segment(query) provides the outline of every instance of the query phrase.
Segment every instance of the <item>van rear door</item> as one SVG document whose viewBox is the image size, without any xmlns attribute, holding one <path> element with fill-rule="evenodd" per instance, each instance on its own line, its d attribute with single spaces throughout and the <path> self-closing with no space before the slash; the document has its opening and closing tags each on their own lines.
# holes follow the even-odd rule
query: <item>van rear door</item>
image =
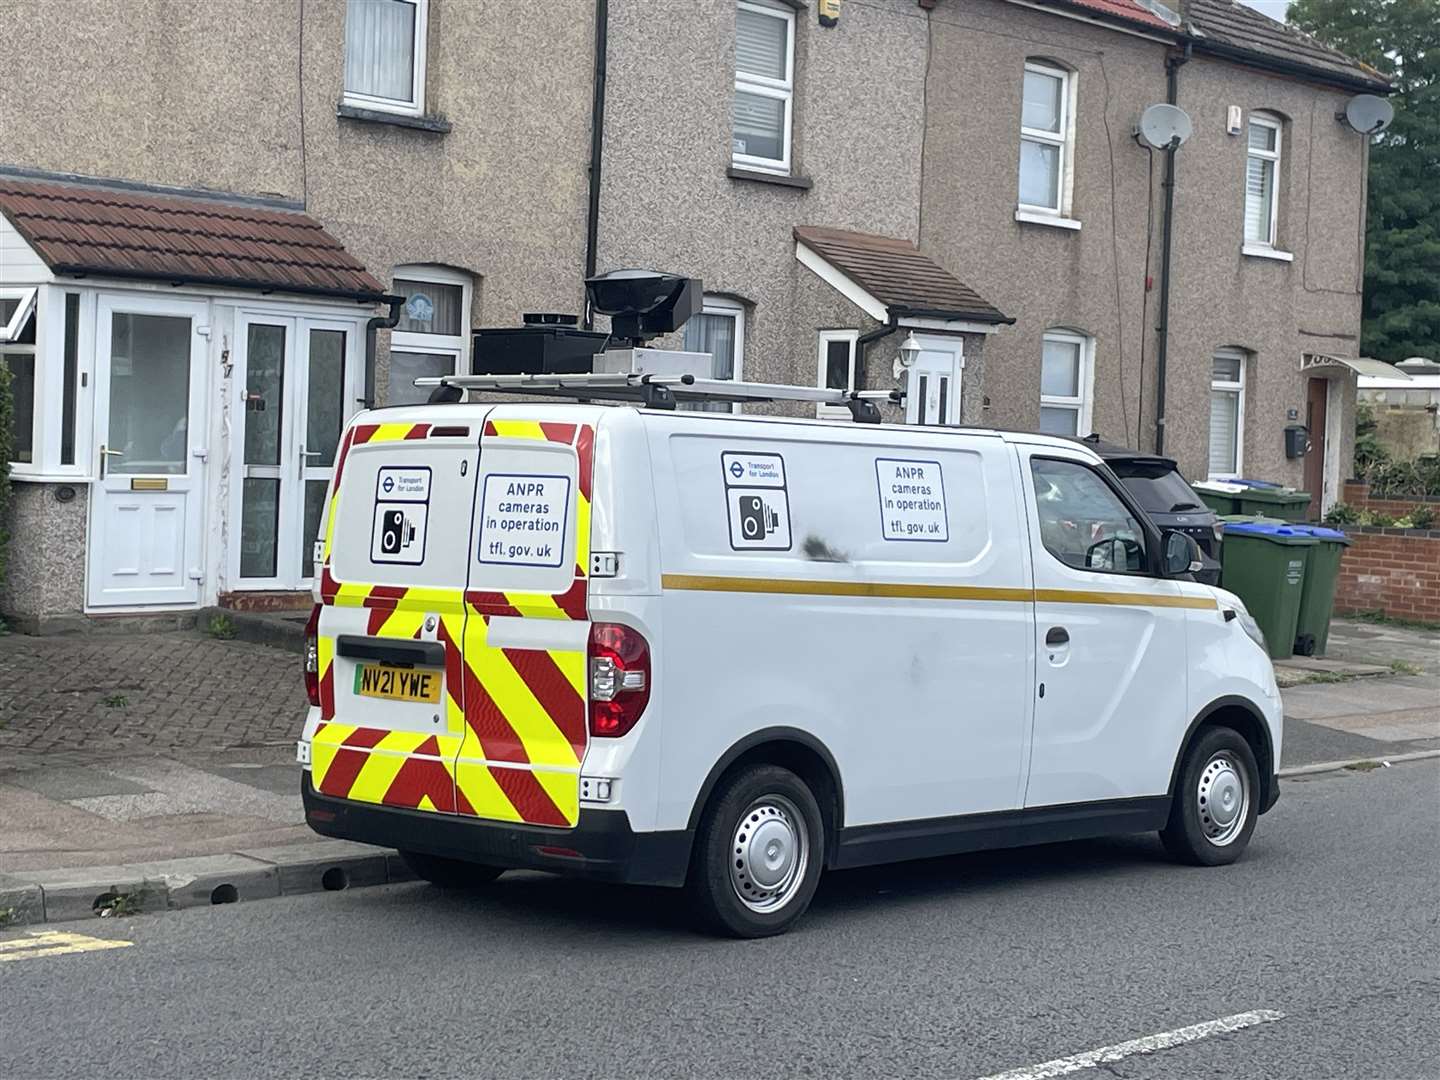
<svg viewBox="0 0 1440 1080">
<path fill-rule="evenodd" d="M 312 739 L 312 781 L 317 791 L 329 796 L 438 813 L 458 813 L 468 808 L 458 797 L 451 768 L 465 735 L 461 651 L 467 615 L 464 594 L 484 409 L 457 410 L 443 425 L 400 417 L 434 417 L 434 410 L 394 410 L 394 422 L 353 424 L 342 441 L 329 496 L 321 560 L 317 635 L 322 720 Z"/>
<path fill-rule="evenodd" d="M 460 813 L 538 825 L 569 828 L 579 820 L 579 769 L 587 746 L 587 651 L 589 628 L 587 605 L 592 451 L 596 409 L 551 405 L 540 422 L 533 407 L 497 406 L 485 421 L 474 517 L 469 543 L 463 659 L 465 727 L 453 762 Z"/>
</svg>

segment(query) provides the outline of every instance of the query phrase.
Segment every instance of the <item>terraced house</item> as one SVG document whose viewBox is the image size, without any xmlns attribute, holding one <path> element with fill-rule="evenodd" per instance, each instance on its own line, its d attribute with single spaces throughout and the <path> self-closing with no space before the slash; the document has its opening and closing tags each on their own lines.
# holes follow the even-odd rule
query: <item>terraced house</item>
<svg viewBox="0 0 1440 1080">
<path fill-rule="evenodd" d="M 417 375 L 484 369 L 468 331 L 517 324 L 527 311 L 584 313 L 584 275 L 636 264 L 702 277 L 706 306 L 671 343 L 707 355 L 713 376 L 907 390 L 891 420 L 1087 432 L 1176 456 L 1190 477 L 1247 475 L 1304 486 L 1326 505 L 1348 473 L 1363 260 L 1367 135 L 1343 118 L 1356 97 L 1388 92 L 1377 73 L 1229 0 L 1188 0 L 1176 12 L 1150 0 L 559 0 L 257 0 L 237 8 L 169 0 L 79 0 L 58 7 L 22 0 L 0 45 L 0 353 L 14 373 L 20 420 L 14 550 L 0 609 L 26 627 L 61 627 L 96 616 L 306 602 L 311 543 L 341 424 L 364 404 L 415 400 Z M 1136 137 L 1148 108 L 1169 103 L 1183 111 L 1184 142 Z M 1303 424 L 1309 453 L 1287 457 L 1286 428 Z M 898 365 L 899 344 L 913 338 L 918 360 Z"/>
</svg>

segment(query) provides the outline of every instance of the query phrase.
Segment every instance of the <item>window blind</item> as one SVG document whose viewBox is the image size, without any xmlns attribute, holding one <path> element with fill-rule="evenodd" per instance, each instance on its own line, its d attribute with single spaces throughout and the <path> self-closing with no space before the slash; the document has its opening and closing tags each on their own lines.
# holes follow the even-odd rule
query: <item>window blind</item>
<svg viewBox="0 0 1440 1080">
<path fill-rule="evenodd" d="M 1238 421 L 1240 394 L 1236 391 L 1212 390 L 1209 440 L 1209 471 L 1211 475 L 1232 474 L 1238 471 L 1237 455 Z"/>
<path fill-rule="evenodd" d="M 414 46 L 416 6 L 406 0 L 347 0 L 345 88 L 349 92 L 410 103 L 414 96 Z"/>
<path fill-rule="evenodd" d="M 782 81 L 786 78 L 788 23 L 785 19 L 762 14 L 746 9 L 738 9 L 737 13 L 736 34 L 736 72 Z"/>
</svg>

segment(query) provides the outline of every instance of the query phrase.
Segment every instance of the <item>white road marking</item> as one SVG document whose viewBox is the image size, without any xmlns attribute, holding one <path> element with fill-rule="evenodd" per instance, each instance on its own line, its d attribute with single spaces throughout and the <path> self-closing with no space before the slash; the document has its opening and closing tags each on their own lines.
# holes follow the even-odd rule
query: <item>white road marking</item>
<svg viewBox="0 0 1440 1080">
<path fill-rule="evenodd" d="M 132 945 L 131 941 L 102 939 L 74 933 L 51 931 L 31 931 L 24 937 L 0 941 L 0 962 L 6 962 L 46 956 L 98 951 L 128 947 Z"/>
<path fill-rule="evenodd" d="M 1148 1054 L 1213 1036 L 1283 1019 L 1285 1014 L 1272 1010 L 1254 1010 L 1116 1044 L 1034 1065 L 1026 1066 L 985 1077 L 980 1080 L 1046 1080 L 1139 1054 Z"/>
</svg>

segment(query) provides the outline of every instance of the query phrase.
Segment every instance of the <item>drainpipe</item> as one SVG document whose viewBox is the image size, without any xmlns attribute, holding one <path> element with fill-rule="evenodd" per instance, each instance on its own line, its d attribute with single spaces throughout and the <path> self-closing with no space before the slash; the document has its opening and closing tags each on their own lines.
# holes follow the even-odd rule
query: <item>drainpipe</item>
<svg viewBox="0 0 1440 1080">
<path fill-rule="evenodd" d="M 1165 151 L 1166 157 L 1163 185 L 1164 191 L 1164 206 L 1162 220 L 1162 250 L 1157 357 L 1157 413 L 1155 437 L 1155 452 L 1162 455 L 1165 445 L 1166 403 L 1166 388 L 1173 224 L 1176 160 L 1178 146 L 1173 145 Z M 1167 102 L 1172 105 L 1178 104 L 1178 69 L 1191 59 L 1192 44 L 1187 41 L 1181 54 L 1170 53 L 1166 58 Z"/>
<path fill-rule="evenodd" d="M 585 262 L 585 278 L 594 277 L 597 269 L 601 174 L 607 70 L 608 0 L 596 0 L 593 86 L 592 91 L 592 118 Z M 587 298 L 585 307 L 584 330 L 593 329 L 593 312 Z"/>
<path fill-rule="evenodd" d="M 856 390 L 863 389 L 865 380 L 865 361 L 867 349 L 870 344 L 883 338 L 895 332 L 898 328 L 898 320 L 896 316 L 891 314 L 888 321 L 875 329 L 858 337 L 856 343 Z"/>
<path fill-rule="evenodd" d="M 389 305 L 388 315 L 373 317 L 367 321 L 366 326 L 363 407 L 369 409 L 375 407 L 376 393 L 375 368 L 376 364 L 377 329 L 392 329 L 398 324 L 405 297 L 388 295 L 381 299 Z"/>
</svg>

